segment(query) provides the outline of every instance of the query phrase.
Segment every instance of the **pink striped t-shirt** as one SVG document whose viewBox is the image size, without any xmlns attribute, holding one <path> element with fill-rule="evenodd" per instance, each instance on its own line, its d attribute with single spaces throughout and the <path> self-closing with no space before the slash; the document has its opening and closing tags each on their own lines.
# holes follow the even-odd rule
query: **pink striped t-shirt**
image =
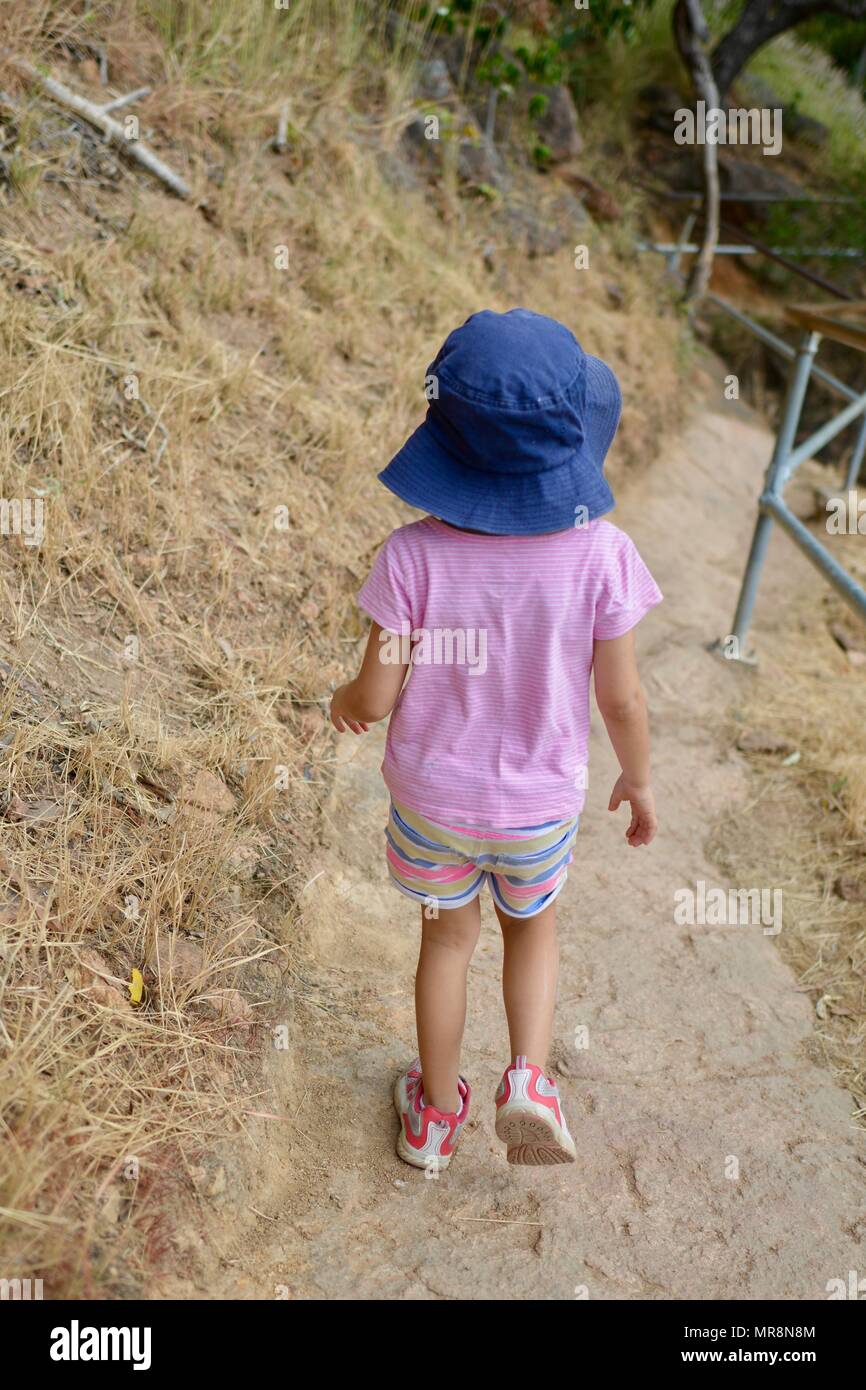
<svg viewBox="0 0 866 1390">
<path fill-rule="evenodd" d="M 382 773 L 395 800 L 434 820 L 494 828 L 524 827 L 576 815 L 584 801 L 589 723 L 589 689 L 594 639 L 614 639 L 632 628 L 663 597 L 630 538 L 606 520 L 539 536 L 492 536 L 460 531 L 431 516 L 395 530 L 386 540 L 358 597 L 361 607 L 385 630 L 381 659 L 413 660 L 409 675 L 391 714 Z"/>
</svg>

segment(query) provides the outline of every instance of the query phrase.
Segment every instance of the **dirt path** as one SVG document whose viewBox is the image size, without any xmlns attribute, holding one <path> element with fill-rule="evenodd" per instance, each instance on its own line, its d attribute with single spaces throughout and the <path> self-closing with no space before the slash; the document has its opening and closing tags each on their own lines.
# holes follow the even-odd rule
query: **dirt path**
<svg viewBox="0 0 866 1390">
<path fill-rule="evenodd" d="M 259 1228 L 254 1250 L 238 1242 L 235 1292 L 271 1297 L 263 1282 L 285 1278 L 293 1297 L 388 1299 L 823 1298 L 829 1281 L 866 1266 L 863 1137 L 851 1124 L 851 1099 L 807 1055 L 812 1008 L 760 926 L 675 926 L 674 891 L 720 880 L 702 847 L 719 812 L 748 799 L 749 770 L 723 737 L 725 713 L 749 673 L 709 656 L 704 643 L 728 630 L 769 441 L 765 427 L 734 404 L 720 401 L 697 417 L 684 437 L 627 494 L 614 519 L 632 534 L 666 594 L 666 603 L 639 628 L 643 670 L 652 712 L 662 833 L 650 851 L 629 851 L 605 806 L 615 767 L 594 715 L 590 789 L 570 881 L 560 903 L 562 970 L 553 1061 L 580 1153 L 575 1168 L 510 1170 L 493 1130 L 493 1093 L 508 1055 L 498 987 L 499 939 L 489 898 L 485 903 L 483 936 L 470 974 L 470 1010 L 464 1068 L 475 1089 L 474 1117 L 452 1169 L 434 1182 L 393 1156 L 392 1076 L 413 1054 L 412 979 L 419 931 L 414 908 L 386 885 L 381 846 L 386 796 L 378 771 L 384 733 L 343 741 L 320 876 L 308 889 L 320 991 L 329 988 L 331 1013 L 301 1008 L 296 1031 L 303 1040 L 298 1124 L 310 1142 L 304 1208 L 291 1229 L 283 1217 Z M 759 606 L 758 636 L 768 651 L 783 640 L 787 594 L 815 586 L 812 572 L 789 543 L 777 536 Z M 588 1048 L 574 1046 L 579 1028 L 588 1028 Z"/>
</svg>

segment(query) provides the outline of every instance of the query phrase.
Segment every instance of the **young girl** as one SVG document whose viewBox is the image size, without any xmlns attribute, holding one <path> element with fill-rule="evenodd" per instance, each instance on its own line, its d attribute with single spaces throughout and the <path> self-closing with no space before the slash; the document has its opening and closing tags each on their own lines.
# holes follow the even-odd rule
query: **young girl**
<svg viewBox="0 0 866 1390">
<path fill-rule="evenodd" d="M 480 929 L 479 893 L 487 880 L 504 939 L 503 991 L 512 1055 L 496 1095 L 496 1129 L 511 1163 L 562 1163 L 576 1157 L 555 1081 L 544 1073 L 551 1039 L 558 965 L 555 901 L 566 880 L 586 784 L 590 672 L 594 671 L 596 699 L 622 770 L 610 797 L 610 811 L 629 801 L 632 815 L 625 838 L 632 847 L 650 844 L 657 825 L 650 779 L 647 713 L 635 661 L 632 628 L 662 596 L 629 537 L 602 518 L 615 505 L 602 469 L 622 408 L 619 387 L 611 368 L 585 352 L 563 324 L 524 309 L 478 312 L 449 336 L 427 373 L 428 416 L 379 477 L 399 498 L 431 514 L 390 534 L 358 599 L 373 621 L 360 673 L 332 695 L 331 718 L 337 730 L 358 733 L 391 714 L 382 773 L 392 797 L 386 836 L 388 871 L 397 889 L 422 904 L 422 936 L 415 991 L 419 1057 L 396 1082 L 395 1103 L 401 1123 L 397 1152 L 415 1167 L 447 1168 L 470 1110 L 470 1087 L 459 1071 L 468 968 Z"/>
</svg>

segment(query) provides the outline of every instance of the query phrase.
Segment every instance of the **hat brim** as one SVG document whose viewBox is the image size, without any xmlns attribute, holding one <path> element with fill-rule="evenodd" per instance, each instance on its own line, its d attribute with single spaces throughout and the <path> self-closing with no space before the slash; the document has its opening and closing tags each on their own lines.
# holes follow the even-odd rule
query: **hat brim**
<svg viewBox="0 0 866 1390">
<path fill-rule="evenodd" d="M 603 463 L 619 422 L 621 399 L 617 379 L 606 363 L 586 353 L 587 377 L 586 412 L 586 436 L 570 461 L 560 466 L 533 474 L 499 473 L 468 466 L 444 446 L 425 422 L 418 427 L 378 477 L 389 490 L 409 504 L 456 526 L 502 535 L 529 535 L 566 529 L 580 522 L 588 522 L 611 511 L 616 503 L 604 476 Z"/>
</svg>

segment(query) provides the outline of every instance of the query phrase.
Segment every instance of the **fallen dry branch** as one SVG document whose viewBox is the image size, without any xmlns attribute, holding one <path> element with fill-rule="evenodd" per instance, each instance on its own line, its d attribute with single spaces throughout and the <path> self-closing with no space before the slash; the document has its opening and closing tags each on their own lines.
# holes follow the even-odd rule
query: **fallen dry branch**
<svg viewBox="0 0 866 1390">
<path fill-rule="evenodd" d="M 279 115 L 277 132 L 274 141 L 274 149 L 278 152 L 285 152 L 288 142 L 289 108 L 287 102 L 281 108 Z"/>
<path fill-rule="evenodd" d="M 23 59 L 7 56 L 8 64 L 30 82 L 40 87 L 53 101 L 80 116 L 101 132 L 106 140 L 114 145 L 130 159 L 138 163 L 159 179 L 179 197 L 189 198 L 190 190 L 186 182 L 151 151 L 143 142 L 128 138 L 123 126 L 112 118 L 104 107 L 91 102 L 42 72 Z"/>
<path fill-rule="evenodd" d="M 149 95 L 152 89 L 148 86 L 143 86 L 125 94 L 112 99 L 102 105 L 101 109 L 104 114 L 121 108 L 140 100 Z"/>
</svg>

